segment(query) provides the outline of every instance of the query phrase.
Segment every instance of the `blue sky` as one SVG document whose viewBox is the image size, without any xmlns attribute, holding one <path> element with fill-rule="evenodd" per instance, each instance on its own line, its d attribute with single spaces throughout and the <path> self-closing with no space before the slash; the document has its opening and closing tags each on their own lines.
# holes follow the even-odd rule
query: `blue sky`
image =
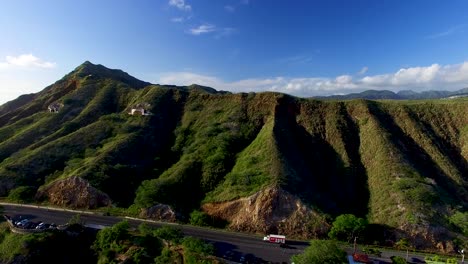
<svg viewBox="0 0 468 264">
<path fill-rule="evenodd" d="M 468 86 L 468 1 L 418 0 L 323 0 L 158 0 L 136 1 L 125 0 L 77 1 L 53 0 L 35 1 L 2 1 L 0 12 L 0 104 L 13 99 L 22 94 L 37 92 L 65 75 L 86 60 L 112 68 L 122 69 L 135 77 L 154 83 L 185 85 L 196 83 L 234 92 L 278 91 L 305 97 L 309 96 L 348 93 L 371 89 L 403 90 L 458 89 Z"/>
</svg>

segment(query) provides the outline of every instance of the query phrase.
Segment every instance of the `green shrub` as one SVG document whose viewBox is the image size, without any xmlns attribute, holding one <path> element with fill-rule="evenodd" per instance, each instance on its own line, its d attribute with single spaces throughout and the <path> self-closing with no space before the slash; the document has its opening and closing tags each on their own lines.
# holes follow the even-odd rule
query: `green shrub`
<svg viewBox="0 0 468 264">
<path fill-rule="evenodd" d="M 341 264 L 348 263 L 346 256 L 346 252 L 339 248 L 335 242 L 328 240 L 312 240 L 309 247 L 306 248 L 303 253 L 298 255 L 294 255 L 290 260 L 296 264 Z"/>
<path fill-rule="evenodd" d="M 450 217 L 449 219 L 450 223 L 457 227 L 464 235 L 468 236 L 468 212 L 463 212 L 465 213 L 459 212 L 457 212 L 451 216 Z"/>
<path fill-rule="evenodd" d="M 182 241 L 182 245 L 186 251 L 187 252 L 202 255 L 202 256 L 213 255 L 215 250 L 214 246 L 211 244 L 207 243 L 200 239 L 192 237 L 185 237 Z"/>
<path fill-rule="evenodd" d="M 379 249 L 366 247 L 366 248 L 363 249 L 363 252 L 370 255 L 375 255 L 380 257 L 382 252 Z"/>
<path fill-rule="evenodd" d="M 26 253 L 26 250 L 24 246 L 25 241 L 25 237 L 21 235 L 16 234 L 12 233 L 9 233 L 9 234 L 5 236 L 3 240 L 0 244 L 0 260 L 2 260 L 2 262 L 8 263 L 12 261 L 13 260 L 15 256 L 22 255 Z"/>
<path fill-rule="evenodd" d="M 407 263 L 405 259 L 403 257 L 397 256 L 392 256 L 391 258 L 392 264 L 405 264 Z"/>
<path fill-rule="evenodd" d="M 123 240 L 129 239 L 129 223 L 126 221 L 122 221 L 109 228 L 105 228 L 99 231 L 96 236 L 96 239 L 93 245 L 93 249 L 98 252 L 103 252 L 108 249 L 113 250 L 118 252 L 123 249 L 119 243 Z"/>
<path fill-rule="evenodd" d="M 34 187 L 28 186 L 21 186 L 14 189 L 10 190 L 9 194 L 7 198 L 10 201 L 22 203 L 23 202 L 25 203 L 33 201 L 36 191 Z"/>
<path fill-rule="evenodd" d="M 202 226 L 209 226 L 209 224 L 210 220 L 208 215 L 204 212 L 198 210 L 194 210 L 190 215 L 190 217 L 189 221 L 191 225 Z"/>
<path fill-rule="evenodd" d="M 446 262 L 448 264 L 457 264 L 458 262 L 459 261 L 455 258 L 448 258 Z"/>
<path fill-rule="evenodd" d="M 183 234 L 181 229 L 167 226 L 163 226 L 154 230 L 153 233 L 156 236 L 167 241 L 174 242 L 172 243 L 178 244 L 183 237 Z"/>
<path fill-rule="evenodd" d="M 161 253 L 162 254 L 154 259 L 155 263 L 156 264 L 179 263 L 178 261 L 181 257 L 179 253 L 175 251 L 172 251 L 168 248 L 164 248 Z"/>
<path fill-rule="evenodd" d="M 359 235 L 367 226 L 367 222 L 364 218 L 359 218 L 351 214 L 344 214 L 337 217 L 333 223 L 330 231 L 328 235 L 330 238 L 335 239 L 341 240 L 350 241 L 355 237 Z"/>
</svg>

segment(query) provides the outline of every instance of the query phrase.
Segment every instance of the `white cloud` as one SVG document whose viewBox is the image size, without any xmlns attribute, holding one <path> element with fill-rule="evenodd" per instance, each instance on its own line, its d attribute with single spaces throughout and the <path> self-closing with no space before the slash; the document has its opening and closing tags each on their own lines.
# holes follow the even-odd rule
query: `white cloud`
<svg viewBox="0 0 468 264">
<path fill-rule="evenodd" d="M 233 28 L 226 27 L 224 28 L 219 28 L 212 24 L 203 24 L 199 26 L 192 28 L 186 31 L 186 33 L 193 35 L 197 35 L 196 36 L 204 34 L 212 33 L 216 34 L 213 36 L 217 39 L 230 36 L 236 32 L 237 32 L 237 29 Z"/>
<path fill-rule="evenodd" d="M 428 39 L 435 39 L 444 37 L 459 33 L 465 32 L 468 26 L 468 24 L 460 24 L 450 28 L 445 31 L 433 34 L 426 37 Z"/>
<path fill-rule="evenodd" d="M 403 68 L 393 73 L 383 74 L 356 78 L 350 75 L 341 75 L 334 78 L 317 77 L 295 78 L 280 77 L 266 78 L 251 78 L 231 82 L 227 82 L 219 78 L 208 75 L 204 75 L 188 72 L 181 72 L 167 73 L 162 75 L 156 82 L 164 84 L 186 85 L 197 84 L 209 86 L 219 90 L 225 90 L 235 92 L 251 92 L 272 91 L 281 92 L 306 97 L 319 95 L 342 94 L 361 91 L 370 89 L 381 90 L 391 90 L 395 91 L 411 89 L 415 91 L 419 91 L 433 89 L 443 90 L 460 89 L 468 86 L 468 62 L 462 62 L 464 63 L 441 66 L 437 64 L 424 67 L 413 67 Z"/>
<path fill-rule="evenodd" d="M 446 75 L 441 69 L 440 65 L 436 64 L 426 67 L 419 67 L 403 68 L 399 70 L 393 74 L 387 74 L 371 76 L 367 76 L 361 79 L 361 83 L 364 85 L 368 85 L 373 87 L 394 86 L 392 87 L 405 86 L 427 86 L 432 85 L 438 82 L 444 82 L 444 79 L 446 79 Z"/>
<path fill-rule="evenodd" d="M 362 68 L 358 73 L 359 75 L 363 75 L 364 74 L 368 71 L 368 67 L 366 66 Z"/>
<path fill-rule="evenodd" d="M 213 32 L 217 30 L 215 25 L 210 24 L 203 24 L 199 26 L 198 27 L 189 29 L 188 33 L 194 35 L 199 35 L 208 33 Z"/>
<path fill-rule="evenodd" d="M 235 7 L 230 5 L 226 5 L 225 7 L 224 5 L 224 9 L 228 12 L 232 13 L 235 12 Z"/>
<path fill-rule="evenodd" d="M 171 19 L 171 21 L 177 23 L 181 23 L 185 21 L 185 18 L 183 17 L 175 17 Z"/>
<path fill-rule="evenodd" d="M 6 56 L 5 61 L 1 62 L 0 63 L 0 69 L 5 69 L 17 67 L 20 68 L 54 68 L 56 65 L 56 63 L 45 61 L 34 56 L 35 55 L 29 54 L 23 54 L 16 57 L 14 56 Z"/>
<path fill-rule="evenodd" d="M 169 3 L 170 6 L 173 6 L 181 10 L 186 11 L 191 11 L 192 8 L 191 5 L 185 3 L 185 0 L 170 0 Z"/>
</svg>

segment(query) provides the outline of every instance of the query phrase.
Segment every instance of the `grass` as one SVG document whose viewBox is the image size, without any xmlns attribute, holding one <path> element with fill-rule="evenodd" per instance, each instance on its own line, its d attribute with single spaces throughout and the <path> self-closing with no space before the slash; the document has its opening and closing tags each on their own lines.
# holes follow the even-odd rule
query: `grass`
<svg viewBox="0 0 468 264">
<path fill-rule="evenodd" d="M 232 200 L 236 198 L 248 196 L 268 185 L 274 183 L 274 175 L 279 173 L 274 171 L 272 164 L 276 162 L 275 144 L 272 133 L 273 127 L 273 120 L 269 120 L 264 126 L 255 139 L 246 149 L 239 153 L 232 171 L 226 175 L 225 180 L 214 190 L 206 195 L 204 202 L 216 202 Z"/>
<path fill-rule="evenodd" d="M 8 223 L 4 222 L 0 224 L 0 259 L 4 262 L 9 262 L 13 260 L 16 256 L 25 255 L 29 252 L 24 245 L 29 242 L 33 239 L 33 235 L 22 235 L 11 233 L 8 226 Z"/>
<path fill-rule="evenodd" d="M 89 78 L 80 70 L 47 89 L 38 100 L 24 106 L 31 111 L 37 108 L 42 110 L 27 116 L 17 115 L 0 127 L 0 178 L 7 183 L 0 194 L 7 196 L 10 189 L 27 185 L 36 188 L 65 177 L 78 176 L 85 178 L 95 187 L 109 194 L 118 207 L 125 208 L 140 200 L 144 206 L 160 202 L 171 204 L 188 214 L 205 202 L 221 202 L 248 196 L 268 186 L 277 185 L 297 195 L 318 211 L 328 214 L 354 213 L 375 223 L 398 227 L 408 222 L 413 225 L 431 223 L 451 228 L 440 216 L 457 210 L 463 212 L 468 208 L 467 180 L 468 138 L 468 99 L 403 101 L 369 101 L 365 100 L 323 101 L 296 98 L 278 93 L 218 94 L 198 88 L 155 86 L 131 88 L 131 83 L 139 84 L 121 72 L 113 80 L 106 71 L 106 78 Z M 153 115 L 141 117 L 127 115 L 132 106 L 141 103 L 148 104 Z M 47 102 L 65 102 L 63 110 L 56 115 L 44 112 Z"/>
</svg>

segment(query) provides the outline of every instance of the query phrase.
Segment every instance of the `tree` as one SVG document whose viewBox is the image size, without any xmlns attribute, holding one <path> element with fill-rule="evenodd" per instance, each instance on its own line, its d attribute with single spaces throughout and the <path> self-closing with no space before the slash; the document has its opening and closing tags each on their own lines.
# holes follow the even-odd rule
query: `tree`
<svg viewBox="0 0 468 264">
<path fill-rule="evenodd" d="M 36 191 L 33 187 L 29 186 L 21 186 L 11 190 L 10 191 L 7 199 L 10 201 L 22 203 L 23 202 L 29 202 L 33 201 Z"/>
<path fill-rule="evenodd" d="M 456 226 L 463 234 L 468 236 L 468 212 L 463 212 L 465 213 L 459 212 L 454 213 L 449 219 L 450 223 Z"/>
<path fill-rule="evenodd" d="M 407 262 L 403 257 L 397 256 L 392 256 L 391 258 L 392 264 L 406 264 Z"/>
<path fill-rule="evenodd" d="M 403 238 L 401 239 L 395 243 L 395 245 L 398 249 L 402 250 L 406 250 L 406 260 L 408 260 L 409 252 L 409 250 L 411 246 L 409 240 L 405 238 Z"/>
<path fill-rule="evenodd" d="M 73 217 L 72 216 L 68 222 L 69 225 L 84 225 L 85 223 L 81 218 L 80 214 L 75 214 Z"/>
<path fill-rule="evenodd" d="M 99 231 L 96 236 L 96 239 L 93 245 L 93 249 L 96 251 L 104 251 L 109 249 L 113 250 L 118 249 L 119 242 L 123 240 L 128 239 L 129 235 L 128 229 L 130 228 L 128 221 L 122 221 L 109 228 L 105 228 Z"/>
<path fill-rule="evenodd" d="M 290 260 L 296 264 L 334 264 L 347 263 L 346 252 L 339 248 L 334 241 L 324 240 L 313 240 L 310 242 L 310 246 L 305 249 L 304 253 L 298 255 L 294 255 Z"/>
<path fill-rule="evenodd" d="M 181 258 L 182 258 L 180 254 L 176 251 L 171 251 L 169 248 L 165 247 L 162 251 L 160 256 L 156 257 L 153 261 L 157 264 L 178 263 L 179 263 Z"/>
<path fill-rule="evenodd" d="M 183 237 L 183 233 L 182 233 L 181 229 L 167 226 L 164 226 L 155 230 L 154 231 L 154 235 L 162 239 L 176 244 L 180 242 L 180 241 Z"/>
<path fill-rule="evenodd" d="M 364 218 L 359 218 L 351 214 L 344 214 L 337 217 L 333 223 L 330 231 L 328 235 L 331 239 L 344 240 L 350 242 L 353 238 L 358 236 L 367 226 L 367 222 Z"/>
<path fill-rule="evenodd" d="M 182 246 L 184 250 L 184 263 L 192 264 L 207 264 L 212 262 L 205 259 L 208 255 L 214 255 L 215 249 L 212 244 L 206 243 L 202 240 L 197 238 L 191 237 L 185 237 L 182 241 Z"/>
<path fill-rule="evenodd" d="M 190 215 L 190 220 L 189 220 L 191 225 L 202 226 L 209 226 L 209 216 L 205 213 L 201 211 L 198 210 L 194 210 Z"/>
</svg>

